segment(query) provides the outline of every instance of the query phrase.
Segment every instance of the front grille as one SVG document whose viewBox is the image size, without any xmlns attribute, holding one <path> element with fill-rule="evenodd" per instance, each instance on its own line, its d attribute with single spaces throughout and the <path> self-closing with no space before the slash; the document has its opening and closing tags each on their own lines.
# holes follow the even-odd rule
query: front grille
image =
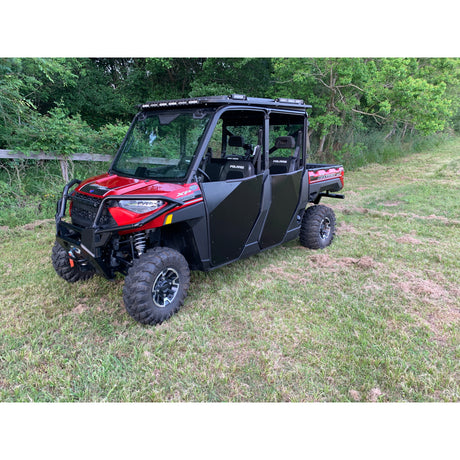
<svg viewBox="0 0 460 460">
<path fill-rule="evenodd" d="M 71 197 L 72 202 L 71 219 L 73 224 L 83 227 L 88 227 L 92 225 L 95 219 L 102 200 L 99 198 L 90 196 L 75 192 Z M 116 223 L 106 208 L 104 209 L 97 225 L 105 226 L 108 225 L 116 225 Z"/>
</svg>

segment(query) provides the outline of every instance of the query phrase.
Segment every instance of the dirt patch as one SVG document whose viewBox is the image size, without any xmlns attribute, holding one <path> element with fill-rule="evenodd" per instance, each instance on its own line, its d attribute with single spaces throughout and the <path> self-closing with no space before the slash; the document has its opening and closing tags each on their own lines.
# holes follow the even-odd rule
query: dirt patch
<svg viewBox="0 0 460 460">
<path fill-rule="evenodd" d="M 416 245 L 423 244 L 422 241 L 419 240 L 409 235 L 404 235 L 404 236 L 397 238 L 395 241 L 402 244 L 414 244 Z"/>
<path fill-rule="evenodd" d="M 427 216 L 423 216 L 413 213 L 395 212 L 393 213 L 385 211 L 380 211 L 366 208 L 362 207 L 342 207 L 338 206 L 334 208 L 346 215 L 357 214 L 369 214 L 373 216 L 394 217 L 402 217 L 411 219 L 430 220 L 438 221 L 447 225 L 460 226 L 460 220 L 446 218 L 446 217 L 433 214 Z"/>
<path fill-rule="evenodd" d="M 341 222 L 336 231 L 337 236 L 338 235 L 349 234 L 358 234 L 359 232 L 357 228 L 352 225 L 344 222 Z"/>
<path fill-rule="evenodd" d="M 316 265 L 320 267 L 332 268 L 345 268 L 355 266 L 362 269 L 366 270 L 377 267 L 379 264 L 373 260 L 373 258 L 369 256 L 364 256 L 361 258 L 344 257 L 340 258 L 331 258 L 328 254 L 316 254 L 309 257 L 310 261 L 311 261 Z"/>
<path fill-rule="evenodd" d="M 346 215 L 357 214 L 365 214 L 369 213 L 369 209 L 362 207 L 354 207 L 352 208 L 346 207 L 341 209 L 339 208 L 336 209 L 340 209 L 342 213 Z"/>
<path fill-rule="evenodd" d="M 318 253 L 320 254 L 315 254 L 309 257 L 309 260 L 315 264 L 320 267 L 331 267 L 335 265 L 334 259 L 332 259 L 329 255 L 322 253 Z"/>
<path fill-rule="evenodd" d="M 288 271 L 288 264 L 284 263 L 278 264 L 280 265 L 271 264 L 266 268 L 262 270 L 264 277 L 271 277 L 277 279 L 283 279 L 296 284 L 306 284 L 308 278 L 303 271 L 299 271 L 295 273 Z M 254 284 L 254 288 L 260 285 L 258 284 Z"/>
<path fill-rule="evenodd" d="M 26 230 L 34 230 L 35 228 L 47 223 L 55 221 L 52 219 L 46 219 L 44 220 L 38 220 L 28 224 L 26 224 L 21 228 L 24 228 Z"/>
<path fill-rule="evenodd" d="M 459 289 L 449 283 L 440 274 L 436 274 L 431 272 L 427 273 L 429 279 L 415 273 L 407 272 L 401 275 L 395 274 L 389 275 L 394 281 L 395 286 L 401 291 L 408 301 L 404 310 L 413 317 L 417 323 L 423 324 L 428 327 L 433 334 L 436 341 L 442 344 L 446 344 L 450 333 L 445 329 L 456 325 L 460 325 L 460 314 Z M 415 302 L 417 300 L 423 302 L 423 307 Z"/>
<path fill-rule="evenodd" d="M 72 311 L 72 312 L 77 314 L 81 314 L 88 309 L 88 306 L 85 304 L 78 304 Z"/>
<path fill-rule="evenodd" d="M 457 324 L 457 331 L 460 324 L 460 308 L 449 305 L 440 306 L 431 311 L 423 320 L 423 321 L 434 335 L 434 340 L 443 345 L 447 345 L 452 335 L 452 333 L 448 331 L 449 326 L 455 327 Z"/>
<path fill-rule="evenodd" d="M 379 398 L 379 397 L 383 395 L 382 391 L 377 387 L 371 389 L 368 394 L 368 400 L 371 402 L 377 402 Z"/>
<path fill-rule="evenodd" d="M 384 206 L 387 207 L 395 207 L 405 204 L 401 201 L 388 201 L 381 204 Z"/>
<path fill-rule="evenodd" d="M 359 401 L 361 400 L 361 396 L 359 392 L 356 390 L 351 389 L 350 391 L 349 389 L 349 394 L 350 398 L 354 400 L 355 401 Z"/>
<path fill-rule="evenodd" d="M 409 273 L 408 279 L 406 279 L 397 283 L 398 287 L 406 294 L 412 294 L 425 300 L 430 299 L 446 300 L 446 301 L 450 300 L 450 295 L 448 290 L 434 281 L 429 279 L 418 278 L 410 274 Z"/>
</svg>

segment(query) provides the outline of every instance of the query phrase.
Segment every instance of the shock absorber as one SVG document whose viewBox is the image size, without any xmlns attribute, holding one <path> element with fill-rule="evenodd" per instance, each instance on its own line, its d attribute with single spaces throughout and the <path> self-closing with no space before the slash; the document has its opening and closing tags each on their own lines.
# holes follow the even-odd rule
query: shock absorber
<svg viewBox="0 0 460 460">
<path fill-rule="evenodd" d="M 145 252 L 146 246 L 146 242 L 147 238 L 145 232 L 139 232 L 133 235 L 133 245 L 135 249 L 137 252 L 138 256 Z"/>
</svg>

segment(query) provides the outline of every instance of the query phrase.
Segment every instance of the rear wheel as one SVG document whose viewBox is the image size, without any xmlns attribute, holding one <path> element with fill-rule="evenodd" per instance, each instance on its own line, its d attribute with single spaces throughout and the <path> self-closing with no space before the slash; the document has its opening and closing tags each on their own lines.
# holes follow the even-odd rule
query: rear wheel
<svg viewBox="0 0 460 460">
<path fill-rule="evenodd" d="M 186 260 L 180 253 L 172 249 L 163 247 L 149 250 L 135 260 L 126 277 L 123 292 L 123 298 L 127 312 L 137 321 L 144 324 L 158 324 L 168 319 L 179 310 L 186 296 L 190 281 L 190 271 Z"/>
<path fill-rule="evenodd" d="M 51 256 L 54 269 L 60 277 L 69 282 L 74 282 L 83 280 L 87 280 L 94 276 L 95 272 L 91 266 L 87 265 L 83 266 L 71 259 L 68 253 L 59 243 L 55 242 L 53 247 Z"/>
<path fill-rule="evenodd" d="M 326 206 L 320 205 L 315 205 L 306 209 L 302 219 L 299 239 L 301 244 L 306 247 L 312 249 L 322 249 L 330 245 L 334 237 L 336 220 L 335 215 L 332 209 Z"/>
</svg>

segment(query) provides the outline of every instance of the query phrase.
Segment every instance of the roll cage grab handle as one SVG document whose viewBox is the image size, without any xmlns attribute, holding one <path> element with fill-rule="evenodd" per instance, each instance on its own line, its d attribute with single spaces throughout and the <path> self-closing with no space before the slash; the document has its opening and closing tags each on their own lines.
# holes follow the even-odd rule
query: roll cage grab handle
<svg viewBox="0 0 460 460">
<path fill-rule="evenodd" d="M 95 229 L 97 233 L 101 233 L 133 229 L 141 227 L 145 225 L 162 214 L 178 206 L 182 206 L 187 202 L 167 197 L 163 195 L 118 195 L 116 196 L 108 196 L 102 199 L 94 220 L 90 228 Z M 162 207 L 157 211 L 138 222 L 137 223 L 120 226 L 105 228 L 98 228 L 97 225 L 105 206 L 106 202 L 111 201 L 116 201 L 118 200 L 160 200 L 168 203 L 167 205 Z M 82 183 L 79 179 L 74 179 L 64 186 L 63 193 L 55 219 L 57 223 L 64 217 L 67 201 L 72 196 L 67 193 L 73 185 Z"/>
</svg>

